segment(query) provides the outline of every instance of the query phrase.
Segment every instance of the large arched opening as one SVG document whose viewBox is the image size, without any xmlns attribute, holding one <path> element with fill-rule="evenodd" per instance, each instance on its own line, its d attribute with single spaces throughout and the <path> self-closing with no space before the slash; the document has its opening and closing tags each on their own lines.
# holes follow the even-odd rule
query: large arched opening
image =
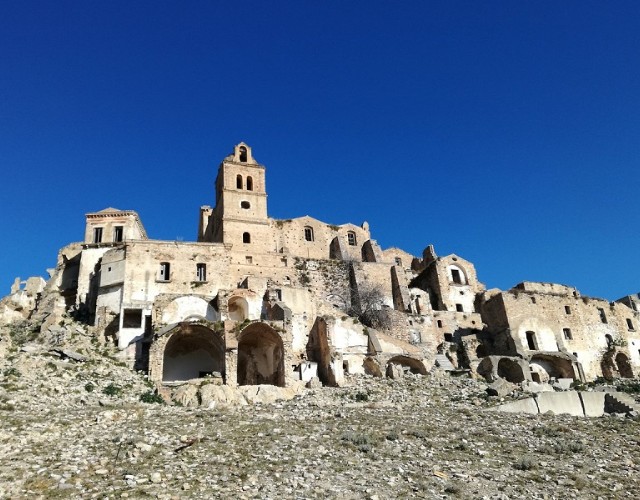
<svg viewBox="0 0 640 500">
<path fill-rule="evenodd" d="M 162 378 L 163 382 L 171 382 L 182 381 L 209 376 L 216 373 L 225 378 L 225 344 L 223 335 L 210 329 L 204 325 L 200 325 L 184 323 L 179 326 L 176 332 L 172 334 L 165 347 L 163 355 L 163 373 Z"/>
<path fill-rule="evenodd" d="M 633 378 L 634 376 L 632 368 L 627 355 L 621 352 L 618 352 L 615 359 L 619 374 L 621 378 Z"/>
<path fill-rule="evenodd" d="M 258 385 L 263 384 L 281 386 L 285 386 L 284 365 L 284 348 L 282 340 L 278 333 L 269 326 L 263 323 L 252 323 L 241 332 L 239 337 L 238 348 L 237 381 L 239 385 Z"/>
<path fill-rule="evenodd" d="M 531 358 L 530 365 L 532 380 L 544 383 L 549 382 L 550 379 L 568 378 L 573 379 L 575 378 L 575 373 L 572 364 L 570 360 L 552 356 L 542 355 L 536 355 Z"/>
<path fill-rule="evenodd" d="M 507 358 L 502 358 L 498 363 L 498 376 L 510 382 L 515 383 L 519 383 L 525 381 L 523 370 L 520 364 L 511 359 Z"/>
<path fill-rule="evenodd" d="M 396 356 L 387 361 L 387 368 L 388 370 L 390 365 L 397 365 L 401 366 L 404 372 L 408 372 L 414 374 L 426 375 L 427 371 L 423 363 L 416 359 L 406 356 Z"/>
<path fill-rule="evenodd" d="M 246 299 L 242 297 L 234 296 L 229 299 L 228 304 L 228 315 L 229 319 L 236 321 L 241 322 L 248 318 L 249 305 Z"/>
</svg>

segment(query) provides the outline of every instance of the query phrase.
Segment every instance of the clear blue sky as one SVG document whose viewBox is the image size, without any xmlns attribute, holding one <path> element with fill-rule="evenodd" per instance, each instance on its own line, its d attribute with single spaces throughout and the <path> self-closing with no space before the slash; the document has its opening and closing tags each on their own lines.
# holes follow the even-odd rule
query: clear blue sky
<svg viewBox="0 0 640 500">
<path fill-rule="evenodd" d="M 640 290 L 638 254 L 640 239 L 640 1 L 512 1 L 324 2 L 4 1 L 0 10 L 0 229 L 1 239 L 0 294 L 8 293 L 13 277 L 42 274 L 55 264 L 57 249 L 83 237 L 84 214 L 110 206 L 138 211 L 151 238 L 195 240 L 199 205 L 214 203 L 213 183 L 219 162 L 241 139 L 253 147 L 255 157 L 266 166 L 270 216 L 282 219 L 309 214 L 331 224 L 368 221 L 374 236 L 383 247 L 398 246 L 418 256 L 430 242 L 439 254 L 455 253 L 475 263 L 479 278 L 489 287 L 509 288 L 522 280 L 553 281 L 578 287 L 584 294 L 614 299 Z"/>
</svg>

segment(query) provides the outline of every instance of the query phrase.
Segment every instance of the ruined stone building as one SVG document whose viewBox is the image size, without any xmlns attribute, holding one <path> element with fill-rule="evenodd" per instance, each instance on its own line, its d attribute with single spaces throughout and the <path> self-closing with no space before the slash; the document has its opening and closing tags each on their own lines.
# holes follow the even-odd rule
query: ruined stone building
<svg viewBox="0 0 640 500">
<path fill-rule="evenodd" d="M 286 386 L 318 379 L 325 385 L 340 385 L 346 374 L 364 373 L 397 377 L 408 371 L 423 374 L 436 367 L 449 371 L 520 382 L 546 382 L 556 379 L 592 380 L 597 377 L 633 377 L 640 369 L 640 295 L 631 295 L 614 302 L 582 296 L 576 289 L 556 284 L 524 282 L 507 291 L 485 290 L 472 263 L 456 255 L 438 256 L 430 245 L 419 258 L 395 247 L 383 251 L 372 237 L 368 223 L 332 225 L 307 216 L 279 221 L 268 216 L 265 167 L 257 162 L 249 146 L 241 142 L 220 164 L 215 183 L 216 205 L 200 207 L 197 242 L 150 240 L 136 211 L 109 208 L 87 214 L 84 241 L 63 247 L 49 281 L 31 277 L 24 285 L 18 279 L 8 296 L 0 302 L 0 320 L 5 323 L 37 320 L 43 333 L 69 315 L 89 325 L 101 341 L 115 343 L 132 368 L 147 370 L 151 379 L 162 385 L 199 378 L 230 386 L 264 384 Z"/>
</svg>

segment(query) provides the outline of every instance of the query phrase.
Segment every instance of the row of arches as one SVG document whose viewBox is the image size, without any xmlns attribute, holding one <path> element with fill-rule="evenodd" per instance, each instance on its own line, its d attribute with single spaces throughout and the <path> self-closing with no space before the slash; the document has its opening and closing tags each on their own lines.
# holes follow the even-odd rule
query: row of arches
<svg viewBox="0 0 640 500">
<path fill-rule="evenodd" d="M 210 376 L 221 378 L 223 383 L 228 383 L 232 374 L 227 372 L 227 367 L 235 365 L 235 377 L 238 385 L 255 385 L 264 384 L 284 386 L 285 382 L 284 359 L 284 347 L 282 339 L 276 331 L 265 323 L 251 323 L 238 334 L 237 350 L 227 349 L 223 331 L 215 331 L 204 325 L 185 323 L 181 323 L 174 330 L 161 352 L 157 352 L 156 356 L 161 357 L 162 381 L 166 383 L 183 381 Z"/>
<path fill-rule="evenodd" d="M 236 175 L 236 188 L 240 190 L 246 189 L 248 191 L 253 191 L 254 189 L 254 184 L 253 179 L 251 176 L 247 176 L 245 182 L 245 180 L 241 174 Z"/>
</svg>

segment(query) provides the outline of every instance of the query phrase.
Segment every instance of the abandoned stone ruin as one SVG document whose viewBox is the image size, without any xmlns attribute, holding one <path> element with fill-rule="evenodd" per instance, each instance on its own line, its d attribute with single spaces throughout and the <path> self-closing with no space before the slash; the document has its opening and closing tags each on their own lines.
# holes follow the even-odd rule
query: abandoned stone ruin
<svg viewBox="0 0 640 500">
<path fill-rule="evenodd" d="M 200 207 L 196 242 L 150 240 L 136 211 L 110 208 L 87 214 L 84 239 L 61 248 L 48 282 L 40 278 L 16 279 L 9 295 L 0 301 L 0 322 L 7 325 L 28 321 L 53 335 L 61 323 L 70 319 L 87 325 L 100 342 L 117 344 L 122 359 L 133 369 L 145 371 L 161 391 L 200 378 L 210 384 L 231 387 L 264 384 L 285 387 L 308 385 L 340 386 L 348 373 L 398 378 L 409 372 L 424 374 L 432 370 L 532 385 L 559 384 L 603 378 L 632 378 L 640 371 L 639 294 L 626 296 L 614 302 L 583 296 L 573 287 L 548 283 L 524 282 L 507 291 L 485 289 L 472 263 L 456 255 L 438 256 L 431 245 L 418 258 L 398 248 L 381 249 L 372 237 L 368 223 L 331 225 L 308 216 L 278 221 L 267 215 L 266 168 L 257 162 L 249 146 L 241 142 L 220 164 L 215 183 L 216 205 Z"/>
</svg>

